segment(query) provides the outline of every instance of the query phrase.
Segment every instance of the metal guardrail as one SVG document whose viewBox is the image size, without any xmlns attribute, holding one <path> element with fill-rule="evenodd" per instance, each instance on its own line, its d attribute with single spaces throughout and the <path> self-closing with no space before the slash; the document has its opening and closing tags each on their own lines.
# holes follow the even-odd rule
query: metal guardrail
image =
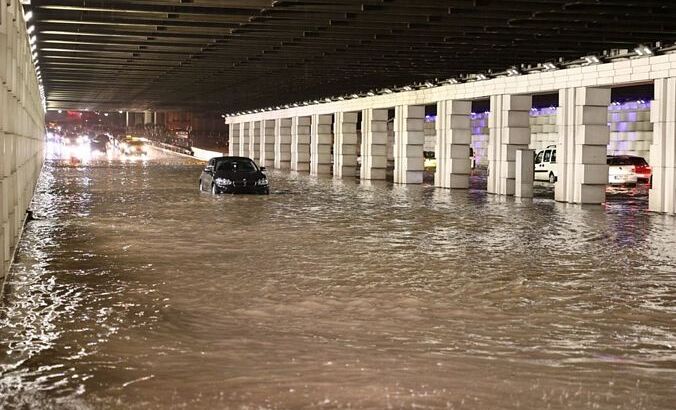
<svg viewBox="0 0 676 410">
<path fill-rule="evenodd" d="M 194 154 L 192 150 L 182 147 L 175 146 L 173 145 L 155 141 L 149 140 L 148 141 L 149 143 L 154 146 L 174 152 L 180 153 L 185 155 L 194 156 Z"/>
</svg>

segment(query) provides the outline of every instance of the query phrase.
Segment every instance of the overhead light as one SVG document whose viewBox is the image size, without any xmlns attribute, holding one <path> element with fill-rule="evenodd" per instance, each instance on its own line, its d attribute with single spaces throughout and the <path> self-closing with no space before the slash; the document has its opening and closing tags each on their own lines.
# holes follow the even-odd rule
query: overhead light
<svg viewBox="0 0 676 410">
<path fill-rule="evenodd" d="M 32 55 L 33 60 L 37 59 L 38 55 L 37 52 L 33 52 Z"/>
<path fill-rule="evenodd" d="M 24 14 L 24 20 L 27 22 L 31 20 L 33 16 L 33 12 L 32 11 L 28 11 L 28 12 Z"/>
<path fill-rule="evenodd" d="M 325 98 L 324 101 L 327 102 L 331 102 L 332 101 L 331 98 Z"/>
<path fill-rule="evenodd" d="M 544 69 L 547 70 L 556 70 L 557 68 L 558 67 L 554 64 L 550 62 L 547 62 L 543 64 Z"/>
<path fill-rule="evenodd" d="M 596 64 L 600 63 L 600 61 L 599 57 L 594 55 L 589 55 L 591 56 L 586 56 L 582 58 L 586 61 L 586 65 Z"/>
<path fill-rule="evenodd" d="M 28 34 L 32 34 L 35 30 L 35 26 L 33 25 L 32 25 L 27 28 L 27 32 Z"/>
<path fill-rule="evenodd" d="M 652 50 L 648 47 L 644 45 L 639 45 L 639 46 L 634 49 L 634 50 L 638 56 L 649 56 L 654 54 Z"/>
<path fill-rule="evenodd" d="M 359 98 L 359 95 L 357 94 L 353 94 L 349 97 L 354 98 Z"/>
<path fill-rule="evenodd" d="M 36 43 L 37 39 L 35 35 L 31 35 L 29 39 L 29 43 L 32 45 Z"/>
<path fill-rule="evenodd" d="M 429 88 L 434 87 L 434 84 L 429 81 L 426 81 L 424 84 L 425 87 Z"/>
<path fill-rule="evenodd" d="M 486 80 L 489 78 L 484 74 L 477 74 L 476 77 L 477 80 Z"/>
<path fill-rule="evenodd" d="M 385 89 L 380 90 L 381 93 L 390 94 L 393 92 L 392 90 L 388 88 L 383 88 Z"/>
<path fill-rule="evenodd" d="M 514 67 L 507 69 L 507 75 L 510 76 L 517 76 L 521 74 L 519 70 Z"/>
<path fill-rule="evenodd" d="M 367 94 L 369 96 L 373 96 L 376 94 L 372 91 L 368 91 Z"/>
</svg>

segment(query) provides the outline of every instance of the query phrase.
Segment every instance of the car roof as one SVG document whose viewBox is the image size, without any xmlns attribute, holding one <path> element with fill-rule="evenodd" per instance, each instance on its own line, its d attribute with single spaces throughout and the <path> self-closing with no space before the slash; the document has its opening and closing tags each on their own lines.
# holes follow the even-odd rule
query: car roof
<svg viewBox="0 0 676 410">
<path fill-rule="evenodd" d="M 252 161 L 254 160 L 248 157 L 238 156 L 223 156 L 219 157 L 215 157 L 211 159 L 216 161 L 221 160 L 248 160 Z"/>
</svg>

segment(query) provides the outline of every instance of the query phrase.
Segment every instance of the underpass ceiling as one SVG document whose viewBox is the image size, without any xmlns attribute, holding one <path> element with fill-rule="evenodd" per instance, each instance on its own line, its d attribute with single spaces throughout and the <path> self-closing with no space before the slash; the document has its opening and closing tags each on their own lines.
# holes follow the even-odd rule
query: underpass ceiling
<svg viewBox="0 0 676 410">
<path fill-rule="evenodd" d="M 553 0 L 364 0 L 360 1 L 340 0 L 167 0 L 33 0 L 25 8 L 32 11 L 39 59 L 49 108 L 108 110 L 179 109 L 230 112 L 361 91 L 490 70 L 503 70 L 511 66 L 575 58 L 613 48 L 631 48 L 642 43 L 676 41 L 676 1 L 588 0 L 569 1 Z"/>
</svg>

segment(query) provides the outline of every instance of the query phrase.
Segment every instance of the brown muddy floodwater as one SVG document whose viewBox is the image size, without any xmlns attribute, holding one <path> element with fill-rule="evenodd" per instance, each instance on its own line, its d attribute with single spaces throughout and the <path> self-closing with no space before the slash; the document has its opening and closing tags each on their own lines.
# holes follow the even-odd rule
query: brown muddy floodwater
<svg viewBox="0 0 676 410">
<path fill-rule="evenodd" d="M 159 156 L 146 162 L 96 161 L 87 164 L 48 160 L 32 207 L 39 219 L 28 224 L 0 308 L 0 408 L 99 408 L 300 409 L 304 408 L 607 409 L 674 409 L 676 405 L 676 218 L 647 213 L 645 196 L 614 198 L 604 206 L 579 207 L 555 203 L 547 192 L 531 202 L 490 196 L 480 189 L 452 192 L 427 186 L 397 186 L 270 172 L 273 193 L 268 196 L 213 196 L 197 191 L 201 165 L 187 160 Z"/>
</svg>

